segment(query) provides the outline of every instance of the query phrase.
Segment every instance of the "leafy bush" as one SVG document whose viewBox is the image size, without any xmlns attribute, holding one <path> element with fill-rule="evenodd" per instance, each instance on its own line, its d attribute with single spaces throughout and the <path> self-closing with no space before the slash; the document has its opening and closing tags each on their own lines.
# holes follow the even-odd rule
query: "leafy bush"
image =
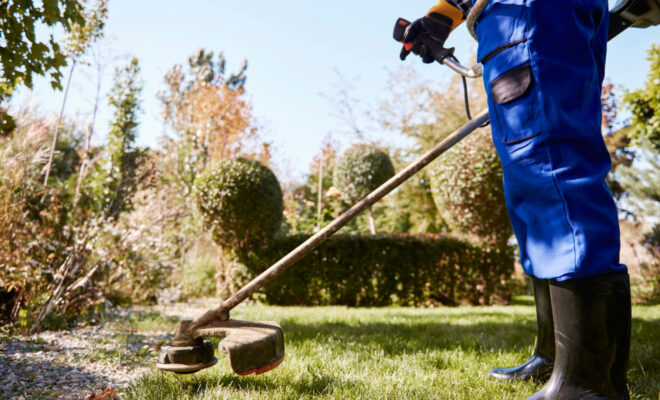
<svg viewBox="0 0 660 400">
<path fill-rule="evenodd" d="M 257 248 L 268 243 L 280 228 L 283 216 L 283 197 L 278 180 L 270 170 L 259 162 L 242 158 L 221 161 L 198 176 L 194 189 L 198 205 L 202 213 L 205 225 L 211 230 L 215 241 L 223 247 L 239 249 Z"/>
<path fill-rule="evenodd" d="M 441 215 L 452 231 L 470 234 L 493 243 L 506 244 L 512 233 L 505 202 L 502 180 L 502 167 L 490 141 L 488 131 L 481 130 L 472 134 L 446 153 L 431 166 L 428 173 L 434 200 Z"/>
<path fill-rule="evenodd" d="M 392 163 L 388 155 L 384 152 L 368 145 L 361 144 L 350 147 L 337 161 L 335 166 L 333 182 L 335 187 L 339 190 L 346 201 L 350 203 L 354 203 L 362 199 L 385 182 L 394 175 L 395 171 Z"/>
<path fill-rule="evenodd" d="M 660 151 L 660 48 L 660 44 L 653 44 L 649 50 L 647 59 L 650 65 L 645 84 L 643 88 L 633 91 L 628 91 L 625 95 L 623 100 L 624 104 L 630 111 L 632 115 L 628 135 L 635 140 L 638 144 L 645 141 L 649 143 L 654 147 L 656 151 Z"/>
<path fill-rule="evenodd" d="M 513 271 L 513 250 L 509 247 L 481 247 L 462 240 L 440 235 L 381 234 L 365 236 L 353 235 L 338 235 L 331 238 L 262 289 L 266 301 L 273 304 L 288 305 L 334 305 L 367 306 L 444 304 L 453 305 L 463 302 L 474 304 L 489 304 L 497 299 L 506 300 L 510 295 L 504 283 Z M 307 235 L 296 235 L 277 239 L 257 257 L 244 256 L 243 260 L 253 274 L 259 273 L 307 239 Z"/>
<path fill-rule="evenodd" d="M 40 174 L 48 157 L 47 149 L 54 128 L 50 121 L 40 117 L 35 110 L 27 108 L 16 114 L 16 127 L 12 135 L 0 138 L 0 159 L 3 163 L 0 180 L 0 273 L 0 324 L 21 319 L 26 325 L 32 317 L 30 313 L 43 299 L 58 267 L 73 250 L 73 235 L 67 226 L 70 198 L 63 183 L 46 189 L 41 183 Z M 62 154 L 68 154 L 70 149 L 63 149 L 62 153 L 57 154 L 54 161 L 56 165 L 63 164 Z M 65 137 L 76 136 L 72 132 L 65 131 Z M 64 140 L 64 144 L 73 143 Z"/>
<path fill-rule="evenodd" d="M 641 281 L 637 283 L 635 290 L 633 290 L 633 296 L 645 301 L 657 301 L 660 297 L 660 224 L 656 224 L 650 231 L 644 235 L 641 243 L 651 256 L 649 260 L 642 262 L 637 266 Z"/>
</svg>

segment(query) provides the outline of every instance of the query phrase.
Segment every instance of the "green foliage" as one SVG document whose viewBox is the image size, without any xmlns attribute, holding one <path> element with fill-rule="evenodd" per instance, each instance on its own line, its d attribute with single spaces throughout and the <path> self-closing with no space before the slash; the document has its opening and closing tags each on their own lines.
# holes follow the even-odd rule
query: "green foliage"
<svg viewBox="0 0 660 400">
<path fill-rule="evenodd" d="M 80 57 L 88 48 L 91 44 L 99 40 L 103 37 L 105 25 L 108 15 L 108 0 L 97 0 L 94 6 L 90 6 L 86 7 L 81 11 L 81 15 L 85 22 L 84 24 L 79 24 L 73 25 L 69 35 L 64 44 L 64 48 L 68 56 L 75 58 Z"/>
<path fill-rule="evenodd" d="M 372 146 L 361 144 L 350 147 L 337 161 L 334 170 L 333 184 L 339 190 L 346 201 L 350 203 L 355 203 L 362 199 L 385 182 L 394 175 L 395 171 L 389 156 L 384 152 Z"/>
<path fill-rule="evenodd" d="M 508 279 L 513 271 L 513 251 L 509 247 L 489 248 L 471 244 L 465 241 L 438 235 L 381 234 L 368 236 L 346 235 L 334 236 L 295 264 L 290 271 L 281 275 L 262 289 L 267 302 L 282 305 L 334 305 L 367 306 L 448 304 L 453 305 L 463 302 L 474 304 L 488 304 L 497 299 L 508 299 L 509 293 L 503 282 Z M 271 246 L 260 252 L 258 257 L 244 255 L 243 260 L 253 274 L 259 273 L 307 239 L 308 235 L 296 235 L 276 239 Z"/>
<path fill-rule="evenodd" d="M 203 172 L 195 181 L 194 194 L 206 226 L 212 233 L 216 242 L 224 247 L 240 249 L 257 248 L 266 244 L 272 239 L 281 226 L 283 215 L 283 198 L 279 183 L 273 172 L 259 162 L 242 158 L 221 161 Z"/>
<path fill-rule="evenodd" d="M 77 26 L 85 26 L 85 20 L 82 10 L 83 0 L 53 0 L 40 2 L 9 0 L 0 3 L 0 13 L 2 20 L 0 27 L 0 35 L 2 42 L 0 49 L 0 61 L 2 65 L 0 83 L 0 101 L 10 95 L 15 87 L 21 83 L 32 89 L 33 75 L 49 75 L 52 88 L 61 89 L 60 81 L 62 76 L 60 70 L 66 63 L 66 58 L 61 47 L 52 35 L 46 40 L 43 39 L 41 30 L 45 28 L 51 32 L 57 28 L 61 28 L 68 33 Z"/>
<path fill-rule="evenodd" d="M 649 302 L 657 302 L 660 298 L 660 224 L 655 224 L 652 229 L 643 236 L 641 243 L 651 256 L 649 260 L 641 263 L 638 267 L 639 271 L 640 279 L 636 289 L 637 293 L 633 293 L 634 297 Z"/>
<path fill-rule="evenodd" d="M 287 232 L 291 234 L 306 233 L 312 233 L 331 222 L 350 207 L 342 198 L 341 193 L 333 185 L 334 169 L 337 156 L 337 143 L 329 136 L 325 138 L 320 152 L 314 159 L 311 165 L 310 171 L 305 181 L 286 191 L 285 198 L 285 216 Z M 361 231 L 362 218 L 358 217 L 341 230 L 345 233 L 356 233 Z M 320 218 L 318 213 L 319 199 L 319 189 L 321 193 L 320 201 L 321 211 Z"/>
<path fill-rule="evenodd" d="M 650 232 L 645 235 L 643 241 L 644 246 L 651 252 L 655 254 L 656 258 L 660 261 L 660 224 L 656 224 Z"/>
<path fill-rule="evenodd" d="M 63 133 L 64 140 L 60 143 L 59 152 L 54 158 L 58 180 L 48 191 L 49 196 L 43 196 L 46 191 L 41 184 L 40 175 L 47 156 L 48 143 L 52 137 L 54 129 L 47 119 L 39 117 L 35 109 L 27 109 L 16 113 L 16 131 L 8 137 L 0 137 L 0 159 L 4 161 L 0 178 L 0 242 L 5 243 L 0 248 L 0 320 L 15 321 L 19 327 L 29 327 L 34 319 L 33 310 L 45 300 L 49 286 L 53 280 L 58 268 L 71 253 L 75 244 L 74 230 L 71 224 L 71 207 L 72 197 L 65 179 L 72 174 L 72 166 L 67 158 L 76 154 L 77 133 L 72 125 L 66 125 Z"/>
<path fill-rule="evenodd" d="M 639 147 L 633 148 L 634 154 L 634 160 L 628 165 L 622 165 L 618 167 L 615 173 L 616 180 L 619 182 L 625 193 L 621 202 L 632 214 L 641 218 L 645 216 L 655 217 L 660 215 L 660 154 L 654 146 L 644 139 L 641 138 L 642 142 Z"/>
<path fill-rule="evenodd" d="M 132 195 L 136 192 L 138 181 L 138 166 L 141 161 L 142 153 L 134 147 L 139 122 L 138 117 L 141 110 L 139 97 L 142 89 L 142 83 L 139 77 L 140 68 L 137 58 L 132 58 L 128 64 L 115 70 L 114 84 L 109 97 L 109 105 L 115 110 L 108 135 L 104 160 L 97 168 L 91 180 L 90 186 L 94 191 L 95 200 L 99 209 L 103 210 L 104 215 L 112 219 L 117 218 L 120 212 L 130 209 Z"/>
<path fill-rule="evenodd" d="M 435 146 L 467 121 L 465 113 L 462 87 L 460 78 L 455 77 L 449 82 L 443 82 L 439 85 L 421 80 L 413 68 L 404 67 L 392 73 L 389 82 L 391 96 L 381 105 L 381 116 L 383 123 L 383 128 L 391 130 L 404 136 L 409 144 L 392 152 L 397 168 L 402 168 Z M 413 177 L 385 200 L 391 211 L 388 215 L 393 217 L 395 213 L 407 214 L 407 224 L 410 232 L 433 233 L 440 233 L 449 231 L 448 222 L 443 220 L 444 212 L 436 207 L 435 196 L 432 192 L 431 165 Z M 473 80 L 469 92 L 472 111 L 486 108 L 486 98 L 482 81 Z M 405 223 L 406 214 L 396 218 Z"/>
<path fill-rule="evenodd" d="M 6 110 L 0 107 L 0 137 L 7 136 L 11 134 L 15 130 L 16 126 L 16 121 L 12 116 L 8 114 Z"/>
<path fill-rule="evenodd" d="M 635 152 L 631 147 L 631 140 L 628 134 L 628 128 L 623 128 L 603 137 L 612 161 L 612 168 L 606 179 L 606 181 L 614 197 L 619 201 L 626 193 L 617 175 L 617 171 L 619 167 L 630 167 L 634 161 L 635 157 Z"/>
<path fill-rule="evenodd" d="M 216 274 L 216 259 L 206 254 L 201 254 L 187 262 L 181 269 L 181 278 L 180 282 L 182 294 L 181 295 L 183 299 L 190 298 L 210 297 L 216 294 L 215 278 Z"/>
<path fill-rule="evenodd" d="M 656 44 L 651 46 L 648 52 L 648 59 L 651 63 L 646 82 L 644 87 L 638 90 L 632 91 L 628 91 L 624 97 L 624 105 L 629 108 L 632 114 L 629 133 L 632 138 L 639 143 L 642 139 L 648 141 L 657 151 L 660 150 L 660 45 Z"/>
<path fill-rule="evenodd" d="M 481 130 L 473 133 L 445 154 L 430 167 L 429 174 L 433 196 L 438 210 L 452 231 L 470 234 L 494 243 L 506 244 L 512 233 L 504 198 L 502 179 L 502 168 L 496 153 L 493 148 L 488 130 Z"/>
</svg>

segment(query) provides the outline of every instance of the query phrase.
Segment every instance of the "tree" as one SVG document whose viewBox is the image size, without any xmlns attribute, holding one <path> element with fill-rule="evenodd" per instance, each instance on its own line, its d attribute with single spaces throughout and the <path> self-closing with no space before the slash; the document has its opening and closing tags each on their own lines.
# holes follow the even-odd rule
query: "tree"
<svg viewBox="0 0 660 400">
<path fill-rule="evenodd" d="M 0 14 L 2 22 L 0 26 L 0 35 L 2 39 L 0 47 L 0 61 L 2 68 L 0 83 L 0 100 L 4 100 L 11 94 L 15 87 L 22 84 L 32 89 L 34 75 L 49 75 L 51 86 L 55 89 L 61 89 L 61 68 L 66 65 L 66 55 L 62 48 L 55 39 L 52 32 L 57 28 L 61 28 L 68 33 L 75 29 L 85 25 L 85 19 L 83 15 L 83 0 L 55 0 L 40 2 L 7 0 L 0 3 Z M 47 40 L 43 40 L 41 31 L 44 27 L 50 32 L 50 36 Z"/>
<path fill-rule="evenodd" d="M 624 97 L 624 104 L 632 113 L 630 124 L 629 135 L 637 144 L 647 141 L 656 151 L 660 151 L 660 44 L 655 44 L 649 49 L 647 58 L 650 63 L 650 67 L 644 87 L 638 90 L 627 92 Z"/>
<path fill-rule="evenodd" d="M 616 95 L 614 89 L 614 85 L 610 82 L 605 82 L 602 87 L 601 100 L 602 109 L 601 130 L 604 136 L 610 136 L 614 131 L 614 127 L 618 114 L 618 105 Z"/>
<path fill-rule="evenodd" d="M 630 111 L 632 115 L 629 126 L 621 131 L 629 137 L 631 146 L 618 152 L 623 158 L 624 163 L 615 170 L 615 176 L 625 194 L 621 196 L 624 204 L 630 205 L 636 214 L 656 217 L 660 212 L 660 175 L 658 171 L 660 167 L 660 45 L 656 44 L 651 46 L 648 52 L 650 67 L 644 87 L 638 90 L 625 92 L 623 103 Z M 614 159 L 615 163 L 620 160 Z"/>
<path fill-rule="evenodd" d="M 247 140 L 251 139 L 255 131 L 252 120 L 252 109 L 245 96 L 244 88 L 246 76 L 247 63 L 244 61 L 238 73 L 227 75 L 226 70 L 226 60 L 221 52 L 216 58 L 213 53 L 200 48 L 188 60 L 187 68 L 177 65 L 170 69 L 165 76 L 166 89 L 159 93 L 159 98 L 163 107 L 163 117 L 178 136 L 178 140 L 190 155 L 191 162 L 197 170 L 203 169 L 209 161 L 228 159 L 244 150 Z"/>
<path fill-rule="evenodd" d="M 50 151 L 48 163 L 45 169 L 44 181 L 44 185 L 48 184 L 54 154 L 59 136 L 59 130 L 63 115 L 73 74 L 80 57 L 84 54 L 91 44 L 102 38 L 108 11 L 107 0 L 98 0 L 95 6 L 82 11 L 82 16 L 85 24 L 74 25 L 70 31 L 70 34 L 65 41 L 65 50 L 67 55 L 71 60 L 71 65 L 58 120 Z"/>
<path fill-rule="evenodd" d="M 656 217 L 660 214 L 660 157 L 655 146 L 647 142 L 634 149 L 635 154 L 634 161 L 629 165 L 623 165 L 618 168 L 615 175 L 625 194 L 621 200 L 625 204 L 631 206 L 633 213 L 639 217 L 643 216 Z"/>
<path fill-rule="evenodd" d="M 140 69 L 138 59 L 134 57 L 124 66 L 115 70 L 114 85 L 111 90 L 109 104 L 114 110 L 113 118 L 108 135 L 104 162 L 98 166 L 98 171 L 95 177 L 97 190 L 103 188 L 97 192 L 106 216 L 110 219 L 116 219 L 119 213 L 130 208 L 131 198 L 137 187 L 137 172 L 141 152 L 135 148 L 135 143 L 139 121 L 138 116 L 141 110 L 139 97 L 142 90 L 142 82 L 139 76 Z"/>
<path fill-rule="evenodd" d="M 346 150 L 342 156 L 337 160 L 334 171 L 333 184 L 341 193 L 343 198 L 352 205 L 361 200 L 374 190 L 383 184 L 395 174 L 394 168 L 388 154 L 370 145 L 359 144 L 353 146 Z M 372 234 L 377 233 L 372 210 L 370 206 L 369 213 L 370 228 Z"/>
</svg>

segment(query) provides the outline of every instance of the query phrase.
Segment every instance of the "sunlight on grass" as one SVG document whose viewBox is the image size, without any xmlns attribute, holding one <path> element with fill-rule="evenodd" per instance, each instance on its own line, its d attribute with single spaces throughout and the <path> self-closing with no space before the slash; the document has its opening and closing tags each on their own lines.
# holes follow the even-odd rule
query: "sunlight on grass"
<svg viewBox="0 0 660 400">
<path fill-rule="evenodd" d="M 519 305 L 504 307 L 468 307 L 425 309 L 397 308 L 366 309 L 362 308 L 327 307 L 310 308 L 257 306 L 239 307 L 231 317 L 239 319 L 280 321 L 285 331 L 287 355 L 283 364 L 275 370 L 262 376 L 240 377 L 232 374 L 224 357 L 215 367 L 193 375 L 173 375 L 154 370 L 134 382 L 124 390 L 123 398 L 130 399 L 407 399 L 524 399 L 538 390 L 541 385 L 534 383 L 499 383 L 487 379 L 488 369 L 500 366 L 511 366 L 524 361 L 530 354 L 534 346 L 535 325 L 533 305 Z M 629 377 L 633 398 L 657 400 L 660 390 L 660 348 L 656 345 L 660 332 L 660 306 L 643 306 L 634 308 L 633 345 Z"/>
</svg>

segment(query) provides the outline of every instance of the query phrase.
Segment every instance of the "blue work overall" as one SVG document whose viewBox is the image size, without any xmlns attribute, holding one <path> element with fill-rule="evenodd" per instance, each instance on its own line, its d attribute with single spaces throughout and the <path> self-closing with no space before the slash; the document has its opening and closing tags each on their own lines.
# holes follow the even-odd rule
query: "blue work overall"
<svg viewBox="0 0 660 400">
<path fill-rule="evenodd" d="M 604 75 L 608 25 L 607 0 L 492 0 L 477 21 L 476 30 L 479 39 L 478 60 L 484 67 L 484 82 L 487 93 L 493 141 L 503 167 L 505 196 L 510 217 L 519 246 L 522 265 L 526 273 L 541 279 L 567 280 L 623 272 L 627 268 L 619 262 L 620 238 L 617 211 L 613 198 L 605 182 L 605 177 L 611 167 L 611 161 L 601 134 L 601 87 Z"/>
</svg>

